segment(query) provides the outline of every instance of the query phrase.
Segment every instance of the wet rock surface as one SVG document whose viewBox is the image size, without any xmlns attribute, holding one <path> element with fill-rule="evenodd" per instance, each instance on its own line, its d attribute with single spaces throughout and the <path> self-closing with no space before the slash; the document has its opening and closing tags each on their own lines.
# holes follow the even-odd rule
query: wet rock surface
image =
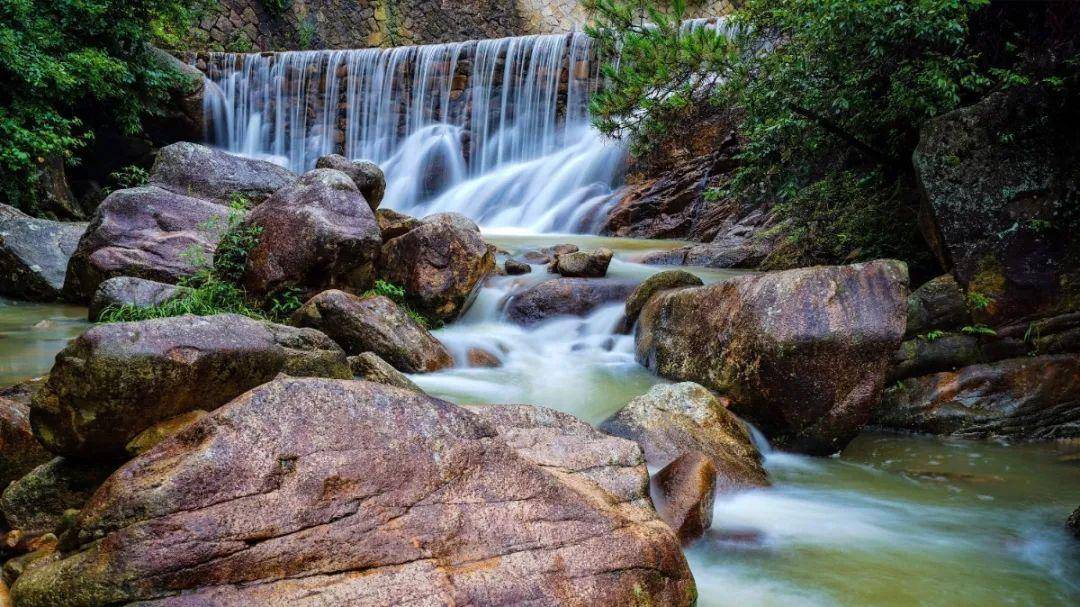
<svg viewBox="0 0 1080 607">
<path fill-rule="evenodd" d="M 351 370 L 354 376 L 363 380 L 404 389 L 419 393 L 425 392 L 407 377 L 373 352 L 366 352 L 348 358 Z"/>
<path fill-rule="evenodd" d="M 699 452 L 687 452 L 663 468 L 653 479 L 653 483 L 660 495 L 658 510 L 662 518 L 675 530 L 682 542 L 686 544 L 701 536 L 711 527 L 713 518 L 713 507 L 717 478 L 717 471 L 713 463 L 713 459 Z"/>
<path fill-rule="evenodd" d="M 1047 440 L 1080 436 L 1080 354 L 1027 357 L 967 366 L 958 370 L 905 379 L 886 393 L 886 397 L 874 411 L 873 424 L 887 428 L 979 439 L 996 437 L 1035 440 Z"/>
<path fill-rule="evenodd" d="M 558 316 L 585 316 L 604 304 L 617 302 L 625 300 L 637 285 L 630 281 L 602 278 L 553 278 L 528 288 L 510 298 L 506 305 L 506 314 L 510 321 L 525 326 L 530 326 Z"/>
<path fill-rule="evenodd" d="M 484 242 L 478 231 L 463 228 L 450 217 L 437 220 L 424 220 L 421 225 L 398 237 L 391 239 L 383 245 L 379 270 L 380 277 L 405 289 L 410 304 L 425 316 L 446 322 L 455 319 L 467 308 L 483 280 L 494 268 L 494 251 Z"/>
<path fill-rule="evenodd" d="M 912 336 L 922 334 L 928 331 L 946 329 L 968 324 L 972 322 L 966 306 L 964 293 L 959 285 L 951 275 L 943 275 L 928 281 L 912 292 L 908 299 L 907 335 Z"/>
<path fill-rule="evenodd" d="M 67 223 L 33 218 L 12 207 L 0 204 L 0 295 L 22 300 L 41 301 L 53 301 L 61 299 L 68 264 L 88 223 Z"/>
<path fill-rule="evenodd" d="M 54 561 L 24 571 L 12 588 L 12 598 L 22 607 L 139 603 L 149 605 L 443 604 L 624 604 L 691 605 L 696 595 L 690 573 L 671 530 L 645 509 L 612 504 L 607 493 L 584 479 L 533 464 L 496 437 L 495 429 L 465 409 L 417 394 L 368 382 L 284 378 L 258 387 L 125 465 L 102 486 L 82 511 L 74 531 L 77 541 Z"/>
<path fill-rule="evenodd" d="M 21 477 L 40 464 L 51 459 L 51 455 L 38 442 L 32 431 L 29 419 L 29 406 L 25 399 L 13 399 L 0 396 L 0 487 L 4 487 L 9 483 Z"/>
<path fill-rule="evenodd" d="M 702 280 L 693 274 L 682 270 L 665 270 L 652 275 L 640 284 L 628 297 L 625 304 L 625 317 L 629 325 L 633 325 L 645 304 L 656 294 L 662 291 L 684 287 L 703 286 Z"/>
<path fill-rule="evenodd" d="M 711 459 L 717 478 L 716 485 L 722 490 L 733 490 L 768 485 L 767 475 L 761 463 L 761 455 L 753 444 L 749 432 L 743 423 L 727 410 L 724 403 L 707 389 L 690 381 L 676 384 L 663 384 L 652 387 L 647 393 L 632 400 L 615 414 L 600 425 L 602 431 L 634 441 L 640 445 L 649 464 L 654 467 L 664 467 L 688 452 L 698 452 Z"/>
<path fill-rule="evenodd" d="M 732 397 L 732 411 L 756 424 L 770 439 L 784 448 L 818 454 L 838 452 L 869 420 L 871 408 L 879 401 L 891 357 L 900 344 L 906 323 L 907 271 L 900 262 L 880 261 L 848 266 L 817 267 L 736 277 L 714 285 L 670 291 L 653 297 L 640 313 L 636 335 L 637 360 L 665 378 L 694 381 Z"/>
<path fill-rule="evenodd" d="M 271 296 L 289 289 L 298 289 L 309 295 L 327 288 L 337 288 L 360 293 L 374 282 L 374 267 L 382 241 L 375 217 L 350 178 L 340 171 L 329 169 L 316 169 L 305 174 L 293 184 L 279 190 L 249 213 L 243 226 L 261 230 L 258 244 L 248 253 L 243 282 L 250 295 Z"/>
<path fill-rule="evenodd" d="M 573 416 L 549 408 L 526 405 L 468 405 L 468 409 L 495 427 L 499 437 L 524 458 L 540 466 L 562 473 L 578 476 L 596 484 L 622 502 L 652 510 L 648 490 L 649 476 L 642 450 L 635 442 L 606 434 Z"/>
<path fill-rule="evenodd" d="M 206 199 L 226 204 L 234 194 L 240 194 L 258 204 L 281 188 L 296 180 L 296 174 L 270 162 L 241 157 L 194 143 L 178 142 L 160 149 L 150 174 L 150 184 L 181 195 Z"/>
<path fill-rule="evenodd" d="M 313 328 L 321 331 L 342 346 L 348 354 L 374 353 L 400 371 L 411 373 L 436 371 L 453 365 L 453 358 L 439 340 L 414 320 L 392 300 L 383 296 L 369 296 L 361 298 L 338 290 L 329 290 L 315 296 L 294 313 L 291 319 L 292 325 Z"/>
<path fill-rule="evenodd" d="M 17 529 L 25 534 L 32 535 L 55 532 L 61 523 L 66 511 L 81 509 L 90 497 L 114 470 L 115 466 L 94 462 L 85 462 L 59 457 L 50 460 L 38 466 L 21 478 L 8 485 L 0 497 L 0 509 L 9 528 Z"/>
<path fill-rule="evenodd" d="M 205 317 L 186 316 L 129 323 L 118 323 L 94 326 L 69 344 L 58 356 L 46 384 L 33 396 L 30 418 L 36 436 L 51 452 L 72 457 L 124 457 L 127 442 L 153 424 L 194 409 L 212 409 L 283 372 L 292 375 L 315 375 L 351 378 L 344 352 L 326 336 L 312 329 L 296 329 L 229 314 Z"/>
<path fill-rule="evenodd" d="M 598 278 L 605 276 L 613 255 L 612 251 L 606 247 L 593 250 L 576 252 L 559 255 L 554 263 L 554 271 L 565 277 Z"/>
<path fill-rule="evenodd" d="M 1076 214 L 1069 211 L 1080 199 L 1080 154 L 1073 136 L 1080 122 L 1080 113 L 1066 91 L 1043 85 L 1016 87 L 989 95 L 975 104 L 935 118 L 923 127 L 913 159 L 925 198 L 923 213 L 924 234 L 941 262 L 967 291 L 985 296 L 989 303 L 975 319 L 991 326 L 1028 315 L 1060 311 L 1080 267 L 1080 244 L 1072 235 L 1080 226 Z"/>
<path fill-rule="evenodd" d="M 120 308 L 126 306 L 145 308 L 159 305 L 183 294 L 183 287 L 129 276 L 118 276 L 104 281 L 99 286 L 90 302 L 88 317 L 91 322 L 97 322 L 101 317 L 102 313 L 111 308 Z"/>
<path fill-rule="evenodd" d="M 213 202 L 171 192 L 155 186 L 123 189 L 112 193 L 97 208 L 68 265 L 64 288 L 64 298 L 74 302 L 89 302 L 102 281 L 119 276 L 128 276 L 172 284 L 196 270 L 190 252 L 197 249 L 207 257 L 212 256 L 220 235 L 203 227 L 210 221 L 219 221 L 228 217 L 228 208 Z"/>
<path fill-rule="evenodd" d="M 378 209 L 386 191 L 386 181 L 382 170 L 373 162 L 362 160 L 351 161 L 338 154 L 332 154 L 319 158 L 316 162 L 316 168 L 326 168 L 339 170 L 349 176 L 357 187 L 361 195 L 368 204 L 372 211 Z"/>
</svg>

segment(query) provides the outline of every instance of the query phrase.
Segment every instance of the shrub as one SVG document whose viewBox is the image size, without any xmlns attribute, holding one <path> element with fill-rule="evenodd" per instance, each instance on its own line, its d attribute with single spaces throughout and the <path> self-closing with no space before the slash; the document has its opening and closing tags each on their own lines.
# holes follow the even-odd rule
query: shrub
<svg viewBox="0 0 1080 607">
<path fill-rule="evenodd" d="M 593 99 L 595 123 L 604 132 L 627 137 L 636 155 L 661 147 L 664 138 L 694 132 L 694 121 L 684 121 L 689 105 L 730 109 L 739 116 L 740 164 L 713 199 L 729 197 L 772 208 L 785 244 L 769 261 L 772 266 L 856 260 L 889 254 L 915 263 L 930 262 L 927 248 L 918 233 L 915 209 L 918 193 L 911 158 L 923 122 L 971 101 L 990 90 L 1038 80 L 1070 86 L 1076 84 L 1078 4 L 1046 2 L 1014 3 L 966 0 L 747 0 L 733 15 L 725 32 L 698 31 L 688 34 L 679 24 L 684 6 L 680 0 L 663 12 L 648 0 L 589 0 L 587 4 L 596 14 L 596 28 L 609 85 Z M 646 26 L 638 15 L 647 15 L 656 27 Z"/>
<path fill-rule="evenodd" d="M 186 31 L 193 17 L 192 3 L 184 0 L 4 0 L 0 5 L 0 117 L 0 199 L 32 213 L 36 208 L 33 180 L 37 168 L 53 157 L 75 164 L 78 151 L 94 136 L 95 129 L 114 129 L 129 134 L 139 133 L 143 117 L 160 113 L 168 99 L 168 91 L 185 84 L 183 75 L 162 64 L 151 54 L 150 44 L 166 32 Z"/>
<path fill-rule="evenodd" d="M 375 282 L 374 287 L 363 294 L 365 297 L 377 295 L 385 296 L 395 302 L 407 315 L 424 328 L 431 329 L 441 327 L 443 323 L 439 320 L 435 319 L 430 319 L 418 312 L 408 305 L 406 292 L 404 288 L 389 282 L 380 279 Z"/>
</svg>

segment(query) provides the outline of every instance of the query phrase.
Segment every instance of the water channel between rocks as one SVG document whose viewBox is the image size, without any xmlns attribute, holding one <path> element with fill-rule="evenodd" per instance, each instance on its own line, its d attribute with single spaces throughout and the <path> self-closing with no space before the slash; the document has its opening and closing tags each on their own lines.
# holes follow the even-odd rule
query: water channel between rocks
<svg viewBox="0 0 1080 607">
<path fill-rule="evenodd" d="M 687 550 L 699 592 L 699 605 L 1074 605 L 1080 603 L 1080 545 L 1066 535 L 1062 523 L 1080 498 L 1080 447 L 1051 444 L 1004 444 L 888 435 L 866 432 L 835 458 L 816 458 L 772 452 L 765 458 L 774 486 L 717 499 L 712 530 Z M 539 265 L 529 275 L 490 279 L 464 318 L 435 332 L 460 361 L 469 347 L 481 347 L 497 355 L 503 366 L 492 369 L 459 367 L 412 378 L 432 394 L 459 403 L 525 403 L 553 407 L 596 423 L 660 380 L 633 361 L 633 337 L 612 334 L 622 306 L 609 305 L 582 319 L 555 319 L 527 329 L 504 321 L 500 306 L 512 289 L 549 277 Z M 86 327 L 84 308 L 5 302 L 0 303 L 0 378 L 6 384 L 47 372 L 57 350 Z M 661 268 L 632 263 L 636 255 L 678 245 L 673 242 L 639 241 L 575 235 L 531 235 L 497 232 L 486 234 L 488 241 L 510 252 L 568 241 L 583 247 L 607 246 L 617 251 L 608 276 L 638 280 Z M 709 283 L 731 275 L 729 271 L 691 269 Z"/>
</svg>

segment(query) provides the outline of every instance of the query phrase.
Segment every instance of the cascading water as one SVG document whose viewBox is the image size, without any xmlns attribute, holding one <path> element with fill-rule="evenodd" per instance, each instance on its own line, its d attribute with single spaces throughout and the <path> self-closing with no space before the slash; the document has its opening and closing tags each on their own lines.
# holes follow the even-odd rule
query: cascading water
<svg viewBox="0 0 1080 607">
<path fill-rule="evenodd" d="M 590 37 L 579 34 L 534 36 L 385 49 L 289 52 L 272 54 L 212 54 L 206 68 L 216 94 L 207 95 L 208 142 L 240 155 L 267 158 L 295 170 L 311 169 L 318 157 L 331 152 L 378 162 L 387 175 L 388 190 L 383 205 L 416 216 L 442 211 L 463 212 L 485 227 L 515 228 L 538 232 L 562 231 L 589 232 L 601 221 L 621 180 L 625 151 L 619 143 L 607 139 L 590 126 L 587 105 L 600 80 Z"/>
</svg>

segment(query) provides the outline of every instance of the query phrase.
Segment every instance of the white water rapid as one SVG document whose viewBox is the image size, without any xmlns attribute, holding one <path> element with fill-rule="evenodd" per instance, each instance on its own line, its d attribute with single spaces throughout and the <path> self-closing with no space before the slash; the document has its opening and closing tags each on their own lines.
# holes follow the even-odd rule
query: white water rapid
<svg viewBox="0 0 1080 607">
<path fill-rule="evenodd" d="M 486 228 L 513 228 L 537 232 L 594 232 L 613 200 L 613 193 L 620 182 L 625 156 L 623 146 L 600 135 L 590 124 L 586 106 L 600 79 L 590 37 L 580 34 L 531 36 L 412 47 L 332 51 L 303 51 L 267 54 L 213 54 L 208 62 L 212 94 L 206 95 L 209 143 L 239 155 L 267 158 L 299 172 L 313 167 L 318 157 L 330 153 L 378 162 L 386 174 L 388 190 L 382 206 L 419 216 L 441 211 L 459 211 Z"/>
</svg>

